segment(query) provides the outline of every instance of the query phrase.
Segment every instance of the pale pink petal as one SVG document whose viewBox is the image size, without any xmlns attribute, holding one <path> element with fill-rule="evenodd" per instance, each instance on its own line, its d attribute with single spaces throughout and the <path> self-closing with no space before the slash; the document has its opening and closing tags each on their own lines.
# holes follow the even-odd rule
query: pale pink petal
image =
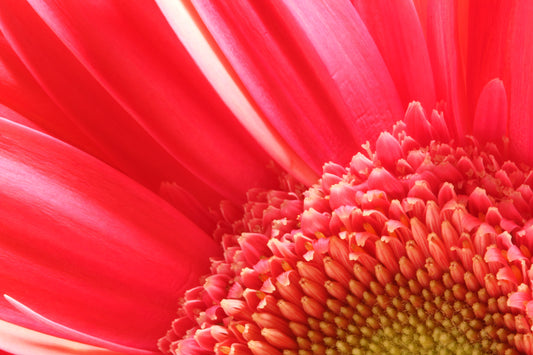
<svg viewBox="0 0 533 355">
<path fill-rule="evenodd" d="M 57 323 L 108 341 L 135 348 L 154 349 L 158 339 L 173 319 L 177 300 L 184 290 L 196 283 L 199 276 L 207 272 L 209 256 L 218 254 L 218 246 L 212 239 L 160 198 L 120 173 L 86 154 L 45 135 L 5 120 L 0 120 L 0 194 L 2 202 L 0 206 L 0 227 L 3 237 L 0 241 L 0 292 L 8 295 Z M 0 301 L 0 317 L 5 320 L 39 330 L 53 331 L 45 324 L 29 320 L 4 301 Z"/>
<path fill-rule="evenodd" d="M 457 2 L 451 1 L 429 0 L 427 10 L 427 37 L 428 47 L 434 75 L 437 102 L 442 100 L 444 104 L 445 117 L 447 125 L 456 137 L 464 137 L 465 133 L 471 131 L 471 124 L 466 116 L 465 93 L 462 62 L 460 54 L 459 41 L 458 35 Z"/>
<path fill-rule="evenodd" d="M 253 100 L 278 132 L 316 172 L 326 160 L 344 161 L 368 138 L 374 137 L 401 115 L 401 106 L 385 65 L 364 25 L 349 2 L 337 2 L 331 8 L 317 2 L 305 4 L 275 2 L 271 4 L 260 2 L 220 2 L 192 1 L 196 9 L 218 45 Z"/>
<path fill-rule="evenodd" d="M 145 355 L 154 354 L 154 352 L 140 349 L 133 348 L 107 341 L 103 339 L 95 337 L 91 335 L 80 332 L 50 320 L 35 312 L 33 310 L 7 295 L 3 297 L 15 308 L 30 319 L 42 324 L 44 330 L 51 332 L 61 337 L 60 339 L 75 339 L 79 342 L 87 343 L 99 346 L 109 350 L 116 351 L 133 355 Z"/>
<path fill-rule="evenodd" d="M 377 45 L 391 75 L 395 83 L 405 109 L 411 101 L 419 101 L 428 112 L 435 106 L 435 90 L 432 71 L 425 39 L 414 4 L 409 1 L 379 1 L 351 0 Z"/>
<path fill-rule="evenodd" d="M 482 90 L 479 98 L 474 118 L 473 127 L 473 133 L 476 138 L 483 142 L 491 141 L 496 143 L 500 143 L 503 137 L 507 135 L 508 112 L 507 97 L 505 89 L 502 81 L 498 79 L 493 79 Z"/>
<path fill-rule="evenodd" d="M 74 354 L 83 355 L 120 355 L 125 352 L 117 352 L 85 344 L 75 342 L 64 339 L 51 336 L 5 322 L 0 320 L 0 349 L 16 355 L 26 355 L 30 354 L 47 355 L 70 355 Z M 149 351 L 144 353 L 151 354 Z"/>
<path fill-rule="evenodd" d="M 220 199 L 220 195 L 236 200 L 249 188 L 256 185 L 269 186 L 275 183 L 275 178 L 266 168 L 270 159 L 242 127 L 208 83 L 170 29 L 156 5 L 149 2 L 55 2 L 51 3 L 7 1 L 2 3 L 6 8 L 0 17 L 2 31 L 11 45 L 37 81 L 70 118 L 80 125 L 87 134 L 99 142 L 104 150 L 116 160 L 111 163 L 156 190 L 162 180 L 174 181 L 195 193 L 202 202 L 212 204 Z"/>
</svg>

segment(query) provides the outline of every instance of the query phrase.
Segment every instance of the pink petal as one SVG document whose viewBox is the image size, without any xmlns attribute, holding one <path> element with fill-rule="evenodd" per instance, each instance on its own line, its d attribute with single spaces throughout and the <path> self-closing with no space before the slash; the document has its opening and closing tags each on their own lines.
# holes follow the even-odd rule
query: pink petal
<svg viewBox="0 0 533 355">
<path fill-rule="evenodd" d="M 319 175 L 309 167 L 294 151 L 289 144 L 285 141 L 251 100 L 248 94 L 226 61 L 212 38 L 195 11 L 189 3 L 177 1 L 163 0 L 156 0 L 162 11 L 178 37 L 208 80 L 228 107 L 235 115 L 240 122 L 270 156 L 283 168 L 301 181 L 309 185 L 314 183 Z"/>
<path fill-rule="evenodd" d="M 29 120 L 25 117 L 19 114 L 19 113 L 0 103 L 0 117 L 4 118 L 17 123 L 33 129 L 39 131 L 43 131 L 42 128 L 37 125 L 33 122 Z"/>
<path fill-rule="evenodd" d="M 464 137 L 465 133 L 471 130 L 466 114 L 464 81 L 457 26 L 458 26 L 457 11 L 458 6 L 457 2 L 449 1 L 429 0 L 427 10 L 427 37 L 428 47 L 434 75 L 437 102 L 443 100 L 446 106 L 444 108 L 447 125 L 455 137 Z"/>
<path fill-rule="evenodd" d="M 196 199 L 194 195 L 175 183 L 163 182 L 160 187 L 158 194 L 164 199 L 180 211 L 185 208 L 188 212 L 182 211 L 189 219 L 197 225 L 202 227 L 206 232 L 210 233 L 215 230 L 217 220 L 214 213 L 205 209 Z M 231 202 L 226 200 L 227 204 Z"/>
<path fill-rule="evenodd" d="M 430 0 L 412 0 L 414 6 L 415 6 L 419 19 L 420 19 L 421 27 L 423 31 L 425 37 L 427 37 L 427 13 L 428 1 Z"/>
<path fill-rule="evenodd" d="M 95 133 L 93 138 L 89 131 L 74 121 L 79 116 L 75 114 L 69 116 L 57 103 L 63 105 L 62 99 L 70 97 L 66 94 L 81 83 L 68 80 L 68 86 L 61 88 L 64 92 L 58 94 L 59 98 L 52 98 L 45 93 L 40 85 L 24 65 L 2 35 L 1 39 L 2 65 L 0 87 L 3 103 L 37 124 L 45 130 L 119 168 L 138 180 L 155 190 L 158 186 L 162 179 L 172 179 L 186 186 L 191 190 L 206 191 L 198 197 L 204 197 L 201 201 L 218 201 L 221 197 L 198 182 L 198 179 L 181 167 L 158 146 L 153 143 L 151 138 L 140 138 L 124 127 L 120 127 L 121 134 L 117 134 L 117 127 L 111 125 L 107 128 L 114 137 L 109 137 L 114 141 L 109 145 L 102 145 L 100 132 Z M 132 143 L 128 143 L 123 147 L 119 147 L 114 140 L 128 141 L 124 135 L 130 133 L 138 143 L 137 148 L 131 148 Z M 50 73 L 45 72 L 46 76 L 61 75 L 62 70 L 68 69 L 63 65 L 58 71 L 58 62 L 50 63 Z M 112 116 L 112 111 L 98 115 L 104 119 Z M 81 100 L 89 101 L 83 105 L 95 106 L 87 96 Z M 37 64 L 43 66 L 46 62 L 41 61 L 41 53 L 39 51 Z M 33 38 L 37 35 L 45 36 L 48 30 L 32 34 Z M 79 87 L 77 91 L 83 96 L 83 89 Z M 88 113 L 82 113 L 79 117 L 87 117 Z M 77 110 L 84 110 L 81 105 Z M 37 46 L 33 42 L 29 46 Z M 17 29 L 22 32 L 27 29 Z M 23 33 L 24 38 L 29 37 Z M 24 5 L 20 2 L 17 6 Z M 16 7 L 9 9 L 14 11 Z"/>
<path fill-rule="evenodd" d="M 404 121 L 406 125 L 406 130 L 410 136 L 414 138 L 422 144 L 428 144 L 432 138 L 432 126 L 427 119 L 423 106 L 418 102 L 411 102 L 408 107 L 406 111 Z"/>
<path fill-rule="evenodd" d="M 39 83 L 68 116 L 101 145 L 103 150 L 114 158 L 110 162 L 155 190 L 162 180 L 174 181 L 191 191 L 205 204 L 212 204 L 220 200 L 220 195 L 236 200 L 249 188 L 256 185 L 269 186 L 274 183 L 274 176 L 265 169 L 270 159 L 244 129 L 222 102 L 177 40 L 155 4 L 131 2 L 62 2 L 44 3 L 34 0 L 29 3 L 15 2 L 1 3 L 10 8 L 0 17 L 2 30 L 11 45 Z"/>
<path fill-rule="evenodd" d="M 490 1 L 477 0 L 470 1 L 468 37 L 467 69 L 466 84 L 470 115 L 474 114 L 479 97 L 486 84 L 495 77 L 501 78 L 505 87 L 509 90 L 509 68 L 510 32 L 514 8 L 518 2 L 512 1 Z"/>
<path fill-rule="evenodd" d="M 435 90 L 432 71 L 426 43 L 420 22 L 414 4 L 408 1 L 374 1 L 352 0 L 353 3 L 377 45 L 391 75 L 395 84 L 405 109 L 411 101 L 419 101 L 428 112 L 435 106 Z"/>
<path fill-rule="evenodd" d="M 0 240 L 0 277 L 2 281 L 1 291 L 55 322 L 104 340 L 135 348 L 154 349 L 157 339 L 164 333 L 174 316 L 176 301 L 183 291 L 196 283 L 199 276 L 208 270 L 208 257 L 219 252 L 216 243 L 188 220 L 155 195 L 120 173 L 82 152 L 40 133 L 4 120 L 0 120 L 0 182 L 1 208 L 0 230 L 5 237 Z M 0 305 L 1 319 L 42 331 L 54 332 L 47 325 L 29 320 L 13 309 L 5 300 Z"/>
<path fill-rule="evenodd" d="M 36 332 L 29 329 L 17 326 L 0 320 L 0 349 L 15 354 L 28 354 L 51 355 L 70 355 L 74 354 L 95 355 L 116 355 L 125 354 L 122 352 L 116 352 L 100 348 L 55 337 L 41 333 Z"/>
<path fill-rule="evenodd" d="M 99 346 L 111 350 L 134 355 L 145 355 L 154 354 L 153 352 L 129 347 L 107 341 L 72 329 L 52 321 L 35 312 L 28 307 L 24 305 L 12 298 L 4 294 L 4 298 L 15 308 L 29 318 L 47 327 L 46 330 L 62 337 L 63 338 L 69 338 Z"/>
<path fill-rule="evenodd" d="M 470 1 L 457 1 L 456 5 L 457 33 L 457 41 L 459 49 L 459 59 L 461 70 L 463 74 L 463 80 L 466 70 L 466 63 L 468 50 L 469 40 L 469 29 L 470 21 L 469 23 Z M 472 15 L 476 16 L 475 14 Z"/>
<path fill-rule="evenodd" d="M 319 3 L 303 4 L 275 2 L 271 4 L 250 2 L 217 2 L 193 1 L 198 13 L 252 99 L 271 124 L 305 162 L 316 171 L 327 160 L 346 161 L 362 142 L 390 125 L 401 112 L 401 107 L 389 75 L 376 47 L 354 9 L 348 2 L 337 2 L 335 6 L 327 8 Z"/>
<path fill-rule="evenodd" d="M 4 35 L 0 33 L 0 53 L 2 53 L 0 60 L 0 94 L 2 98 L 2 103 L 7 109 L 24 117 L 35 125 L 39 125 L 41 130 L 48 131 L 52 129 L 62 135 L 68 135 L 77 142 L 78 145 L 88 152 L 102 154 L 98 147 L 75 125 L 70 121 L 56 104 L 52 101 L 35 80 L 5 39 Z"/>
<path fill-rule="evenodd" d="M 502 81 L 498 79 L 493 79 L 483 88 L 478 101 L 473 124 L 473 130 L 474 136 L 483 142 L 491 142 L 500 143 L 503 137 L 507 135 L 508 108 L 507 101 L 507 96 Z"/>
<path fill-rule="evenodd" d="M 531 89 L 531 84 L 533 77 L 533 40 L 531 33 L 533 29 L 533 4 L 526 1 L 518 1 L 515 13 L 515 17 L 512 22 L 512 35 L 509 53 L 511 57 L 510 62 L 510 79 L 511 83 L 510 94 L 510 110 L 509 133 L 511 153 L 530 164 L 533 163 L 533 92 Z"/>
</svg>

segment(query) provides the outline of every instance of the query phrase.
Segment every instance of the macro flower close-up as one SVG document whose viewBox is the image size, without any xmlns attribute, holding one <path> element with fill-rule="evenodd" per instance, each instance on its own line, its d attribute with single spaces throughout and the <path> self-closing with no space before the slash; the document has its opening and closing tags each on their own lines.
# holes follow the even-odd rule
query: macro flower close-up
<svg viewBox="0 0 533 355">
<path fill-rule="evenodd" d="M 0 353 L 21 355 L 100 354 L 268 355 L 451 354 L 533 354 L 533 5 L 530 1 L 437 0 L 388 1 L 382 0 L 270 0 L 266 1 L 156 0 L 136 1 L 8 0 L 0 2 L 0 279 Z"/>
</svg>

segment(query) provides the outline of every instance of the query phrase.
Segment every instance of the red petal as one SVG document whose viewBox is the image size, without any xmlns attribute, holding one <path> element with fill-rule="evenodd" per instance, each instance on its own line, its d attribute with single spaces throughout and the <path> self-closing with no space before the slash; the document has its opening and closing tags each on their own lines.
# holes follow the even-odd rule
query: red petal
<svg viewBox="0 0 533 355">
<path fill-rule="evenodd" d="M 205 203 L 213 203 L 220 200 L 218 193 L 230 199 L 241 197 L 248 188 L 256 185 L 269 186 L 274 183 L 274 175 L 266 172 L 269 159 L 221 101 L 174 35 L 155 4 L 131 2 L 61 2 L 28 4 L 15 1 L 1 3 L 10 9 L 0 17 L 3 33 L 22 60 L 46 91 L 63 110 L 92 137 L 100 143 L 104 151 L 112 157 L 111 163 L 156 190 L 162 180 L 174 181 L 191 191 Z"/>
<path fill-rule="evenodd" d="M 406 130 L 408 134 L 417 140 L 421 144 L 427 145 L 432 138 L 432 131 L 431 133 L 432 126 L 428 121 L 423 107 L 417 102 L 411 102 L 406 111 L 404 121 L 406 125 Z"/>
<path fill-rule="evenodd" d="M 43 129 L 25 117 L 20 115 L 19 113 L 0 103 L 0 117 L 5 118 L 9 120 L 28 127 L 36 130 L 43 131 Z"/>
<path fill-rule="evenodd" d="M 427 13 L 428 1 L 430 0 L 413 0 L 413 3 L 416 9 L 421 25 L 424 34 L 427 38 Z"/>
<path fill-rule="evenodd" d="M 358 148 L 359 144 L 388 127 L 401 112 L 399 100 L 382 59 L 361 20 L 348 2 L 339 2 L 327 7 L 321 3 L 299 4 L 293 2 L 268 4 L 263 2 L 216 2 L 194 1 L 197 11 L 252 99 L 274 128 L 315 171 L 327 160 L 344 161 Z"/>
<path fill-rule="evenodd" d="M 77 127 L 70 122 L 56 105 L 51 100 L 38 84 L 10 46 L 3 34 L 0 33 L 0 53 L 2 53 L 0 60 L 0 92 L 2 100 L 2 105 L 8 109 L 24 117 L 35 125 L 36 124 L 46 130 L 51 127 L 63 134 L 67 132 L 77 140 L 78 144 L 88 151 L 93 150 L 97 152 L 98 150 Z"/>
<path fill-rule="evenodd" d="M 430 0 L 428 4 L 427 25 L 427 35 L 428 47 L 435 81 L 437 101 L 443 100 L 445 104 L 445 116 L 447 125 L 453 134 L 460 139 L 465 136 L 465 132 L 471 131 L 471 125 L 468 121 L 466 114 L 463 72 L 459 46 L 457 11 L 458 6 L 456 1 L 450 1 Z"/>
<path fill-rule="evenodd" d="M 2 292 L 58 323 L 105 340 L 136 348 L 153 349 L 158 338 L 164 333 L 174 316 L 176 300 L 184 290 L 195 284 L 198 277 L 208 270 L 208 257 L 218 253 L 218 246 L 197 227 L 152 193 L 106 165 L 83 153 L 49 137 L 5 120 L 0 120 L 0 192 L 2 203 L 0 209 L 0 229 L 5 237 L 0 240 L 0 277 L 2 281 Z M 0 305 L 0 314 L 3 319 L 39 330 L 49 330 L 46 325 L 22 320 L 4 300 Z"/>
<path fill-rule="evenodd" d="M 533 4 L 527 1 L 517 1 L 516 16 L 513 20 L 512 25 L 512 38 L 509 52 L 511 57 L 510 64 L 511 69 L 510 74 L 511 79 L 510 98 L 510 110 L 509 133 L 511 153 L 520 159 L 525 160 L 528 164 L 533 164 L 533 92 L 531 89 L 531 83 L 533 80 L 533 72 L 531 69 L 533 66 L 533 38 L 531 35 L 533 28 Z"/>
<path fill-rule="evenodd" d="M 517 2 L 513 1 L 496 1 L 474 0 L 468 2 L 470 6 L 469 13 L 467 69 L 466 86 L 468 94 L 469 114 L 473 115 L 481 92 L 486 84 L 495 77 L 501 78 L 505 87 L 509 89 L 509 61 L 511 28 L 513 10 Z"/>
<path fill-rule="evenodd" d="M 405 109 L 411 101 L 419 101 L 428 112 L 435 106 L 435 90 L 432 71 L 425 39 L 415 7 L 411 1 L 370 1 L 354 0 L 353 3 L 377 45 L 391 75 L 395 83 Z"/>
<path fill-rule="evenodd" d="M 498 79 L 494 79 L 488 83 L 483 89 L 481 93 L 478 101 L 473 124 L 473 130 L 474 136 L 483 142 L 489 142 L 500 143 L 503 137 L 507 135 L 508 108 L 506 92 L 502 81 Z"/>
</svg>

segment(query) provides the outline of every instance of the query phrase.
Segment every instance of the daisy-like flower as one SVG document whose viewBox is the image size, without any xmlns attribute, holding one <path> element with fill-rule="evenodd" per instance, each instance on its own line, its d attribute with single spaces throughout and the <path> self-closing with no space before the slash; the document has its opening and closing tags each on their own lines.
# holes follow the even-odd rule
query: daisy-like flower
<svg viewBox="0 0 533 355">
<path fill-rule="evenodd" d="M 529 2 L 377 1 L 309 1 L 233 2 L 157 0 L 157 4 L 111 1 L 93 2 L 10 1 L 0 3 L 2 114 L 0 144 L 2 208 L 1 273 L 3 300 L 0 307 L 2 349 L 15 353 L 71 353 L 286 354 L 435 353 L 532 353 L 531 232 L 531 122 L 532 38 L 528 36 L 533 10 Z M 212 210 L 223 197 L 218 220 Z M 84 347 L 61 338 L 92 345 Z"/>
</svg>

